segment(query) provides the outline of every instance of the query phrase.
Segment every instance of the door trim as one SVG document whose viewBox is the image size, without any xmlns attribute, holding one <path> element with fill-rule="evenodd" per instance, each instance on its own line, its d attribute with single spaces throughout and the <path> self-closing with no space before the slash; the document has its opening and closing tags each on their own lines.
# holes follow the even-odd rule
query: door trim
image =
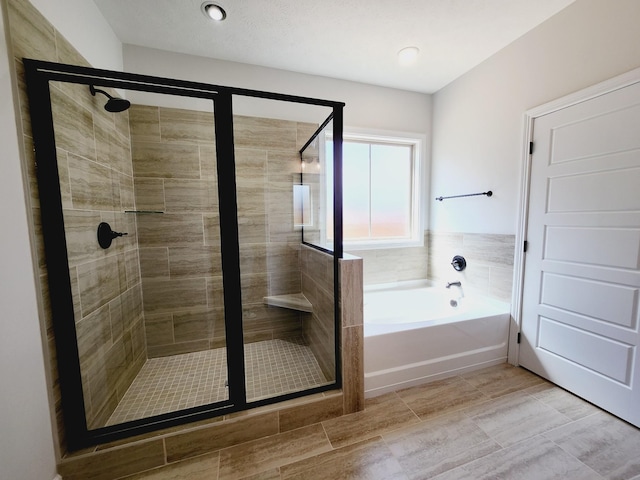
<svg viewBox="0 0 640 480">
<path fill-rule="evenodd" d="M 523 250 L 524 242 L 527 238 L 527 218 L 529 209 L 530 179 L 531 162 L 530 143 L 533 138 L 533 129 L 535 120 L 540 117 L 572 106 L 629 86 L 640 82 L 640 67 L 630 71 L 541 105 L 526 111 L 523 118 L 523 138 L 521 148 L 521 158 L 519 200 L 517 226 L 515 240 L 516 246 L 514 260 L 514 268 L 511 310 L 512 321 L 509 336 L 507 361 L 515 366 L 519 365 L 519 346 L 517 340 L 522 324 L 522 304 L 524 289 L 524 274 L 525 254 Z"/>
</svg>

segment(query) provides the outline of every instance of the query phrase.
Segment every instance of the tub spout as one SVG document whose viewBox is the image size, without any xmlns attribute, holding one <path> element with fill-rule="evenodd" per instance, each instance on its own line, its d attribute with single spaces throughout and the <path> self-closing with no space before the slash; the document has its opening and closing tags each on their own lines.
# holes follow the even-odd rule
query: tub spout
<svg viewBox="0 0 640 480">
<path fill-rule="evenodd" d="M 457 281 L 453 282 L 447 282 L 446 287 L 448 290 L 452 287 L 457 287 L 457 294 L 458 292 L 457 298 L 453 298 L 450 302 L 451 306 L 456 307 L 457 307 L 459 303 L 464 296 L 464 292 L 460 281 Z"/>
</svg>

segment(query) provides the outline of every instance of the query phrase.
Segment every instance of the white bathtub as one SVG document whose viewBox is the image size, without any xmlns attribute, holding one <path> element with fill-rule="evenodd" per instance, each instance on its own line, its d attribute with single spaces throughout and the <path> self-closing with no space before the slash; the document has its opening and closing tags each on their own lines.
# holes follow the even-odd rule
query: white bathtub
<svg viewBox="0 0 640 480">
<path fill-rule="evenodd" d="M 510 310 L 509 304 L 484 297 L 466 295 L 460 299 L 458 288 L 430 287 L 423 281 L 416 281 L 364 287 L 364 350 L 365 394 L 369 397 L 505 362 L 507 357 Z M 450 306 L 451 299 L 458 301 L 458 307 Z"/>
</svg>

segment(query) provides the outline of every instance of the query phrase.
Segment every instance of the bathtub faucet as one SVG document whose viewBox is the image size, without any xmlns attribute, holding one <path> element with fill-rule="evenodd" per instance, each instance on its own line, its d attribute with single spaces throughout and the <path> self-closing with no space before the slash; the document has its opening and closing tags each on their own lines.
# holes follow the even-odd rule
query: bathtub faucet
<svg viewBox="0 0 640 480">
<path fill-rule="evenodd" d="M 460 281 L 456 281 L 454 282 L 447 282 L 446 288 L 448 289 L 452 286 L 454 286 L 461 287 L 461 283 Z"/>
</svg>

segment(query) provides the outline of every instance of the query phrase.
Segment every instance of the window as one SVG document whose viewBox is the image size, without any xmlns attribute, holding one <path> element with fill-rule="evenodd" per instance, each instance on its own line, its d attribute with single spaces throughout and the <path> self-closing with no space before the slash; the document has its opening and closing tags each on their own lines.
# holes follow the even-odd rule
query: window
<svg viewBox="0 0 640 480">
<path fill-rule="evenodd" d="M 304 226 L 309 227 L 313 226 L 312 207 L 310 189 L 310 185 L 304 184 L 299 185 L 295 184 L 293 186 L 293 201 L 294 223 L 294 227 L 302 227 Z"/>
<path fill-rule="evenodd" d="M 345 134 L 343 144 L 343 240 L 345 245 L 352 249 L 416 245 L 422 244 L 422 228 L 420 219 L 421 179 L 420 172 L 422 139 L 416 138 Z M 332 198 L 329 191 L 326 199 Z M 331 148 L 328 141 L 327 152 Z"/>
</svg>

